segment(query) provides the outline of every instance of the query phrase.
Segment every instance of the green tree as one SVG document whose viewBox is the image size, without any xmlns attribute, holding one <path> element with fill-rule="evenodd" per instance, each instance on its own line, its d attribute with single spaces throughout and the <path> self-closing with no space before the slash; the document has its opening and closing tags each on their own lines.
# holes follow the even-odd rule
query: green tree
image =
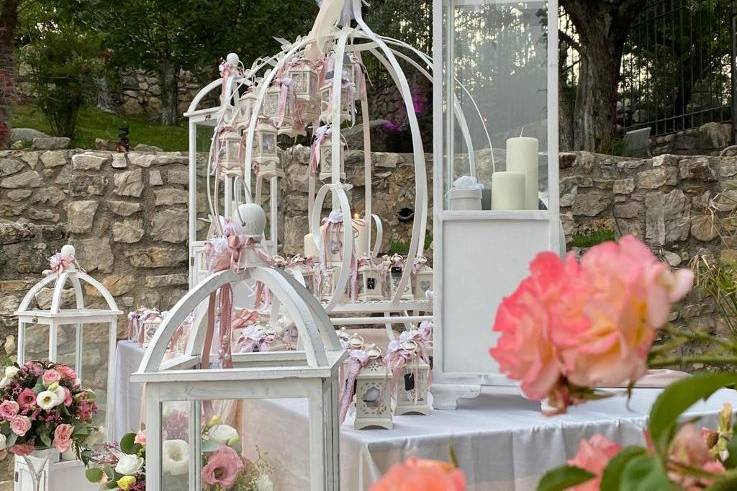
<svg viewBox="0 0 737 491">
<path fill-rule="evenodd" d="M 0 148 L 5 147 L 9 138 L 10 124 L 9 126 L 11 104 L 15 97 L 15 90 L 16 72 L 15 67 L 14 44 L 18 19 L 18 9 L 20 0 L 0 0 Z"/>
</svg>

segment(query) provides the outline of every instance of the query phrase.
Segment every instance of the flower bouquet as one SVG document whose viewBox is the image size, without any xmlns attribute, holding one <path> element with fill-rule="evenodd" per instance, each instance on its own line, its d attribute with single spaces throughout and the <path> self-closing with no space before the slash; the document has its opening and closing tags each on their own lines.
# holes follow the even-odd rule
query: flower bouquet
<svg viewBox="0 0 737 491">
<path fill-rule="evenodd" d="M 689 270 L 671 271 L 667 265 L 659 261 L 644 244 L 632 236 L 626 236 L 618 242 L 606 242 L 593 247 L 578 262 L 571 254 L 563 259 L 553 253 L 541 253 L 530 263 L 530 275 L 521 282 L 516 291 L 504 299 L 498 310 L 493 329 L 501 335 L 497 345 L 489 351 L 504 374 L 520 382 L 521 391 L 528 399 L 545 401 L 548 414 L 564 412 L 568 406 L 605 396 L 597 387 L 632 386 L 647 370 L 648 353 L 655 339 L 657 331 L 667 323 L 672 303 L 680 299 L 690 290 L 694 274 Z"/>
<path fill-rule="evenodd" d="M 122 437 L 120 443 L 105 443 L 91 455 L 86 472 L 87 479 L 92 483 L 99 483 L 102 489 L 130 491 L 145 491 L 146 487 L 145 480 L 145 433 L 128 433 Z"/>
<path fill-rule="evenodd" d="M 16 364 L 5 367 L 0 384 L 0 458 L 4 458 L 9 452 L 24 459 L 31 473 L 34 489 L 38 489 L 40 474 L 49 459 L 48 453 L 38 470 L 29 457 L 35 452 L 53 449 L 61 454 L 71 454 L 83 460 L 89 444 L 100 432 L 92 421 L 97 410 L 94 393 L 81 387 L 75 371 L 65 364 L 45 361 L 30 361 L 21 366 Z"/>
</svg>

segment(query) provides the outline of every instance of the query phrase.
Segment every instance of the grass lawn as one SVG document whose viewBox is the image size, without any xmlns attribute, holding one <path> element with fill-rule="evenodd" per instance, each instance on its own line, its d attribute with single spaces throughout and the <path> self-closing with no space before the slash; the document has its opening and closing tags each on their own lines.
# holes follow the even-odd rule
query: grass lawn
<svg viewBox="0 0 737 491">
<path fill-rule="evenodd" d="M 186 123 L 182 122 L 179 126 L 173 127 L 162 126 L 140 118 L 124 117 L 103 111 L 97 108 L 85 106 L 80 111 L 76 129 L 76 133 L 71 146 L 75 148 L 94 149 L 95 138 L 100 138 L 114 141 L 118 141 L 118 129 L 127 123 L 129 127 L 129 138 L 132 149 L 138 142 L 156 146 L 168 151 L 186 151 L 188 143 Z M 34 128 L 51 135 L 50 127 L 39 109 L 30 104 L 14 106 L 11 121 L 13 127 Z"/>
</svg>

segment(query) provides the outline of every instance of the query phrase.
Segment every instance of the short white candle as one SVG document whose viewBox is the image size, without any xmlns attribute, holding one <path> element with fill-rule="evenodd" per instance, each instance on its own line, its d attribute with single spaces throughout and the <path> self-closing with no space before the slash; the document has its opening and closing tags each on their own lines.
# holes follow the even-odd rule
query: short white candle
<svg viewBox="0 0 737 491">
<path fill-rule="evenodd" d="M 538 210 L 538 163 L 539 143 L 536 138 L 528 137 L 515 137 L 507 140 L 506 157 L 506 171 L 522 173 L 525 177 L 525 203 L 523 209 Z"/>
<path fill-rule="evenodd" d="M 519 172 L 508 172 L 498 171 L 492 174 L 492 187 L 491 194 L 493 210 L 520 210 L 525 208 L 525 175 Z"/>
<path fill-rule="evenodd" d="M 304 235 L 304 258 L 314 258 L 319 257 L 319 252 L 315 243 L 313 239 L 313 235 L 311 233 Z"/>
</svg>

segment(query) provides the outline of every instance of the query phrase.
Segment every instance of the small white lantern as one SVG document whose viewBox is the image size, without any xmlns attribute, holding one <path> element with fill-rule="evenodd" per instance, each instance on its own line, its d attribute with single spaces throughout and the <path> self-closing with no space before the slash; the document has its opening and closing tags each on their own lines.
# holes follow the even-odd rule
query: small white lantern
<svg viewBox="0 0 737 491">
<path fill-rule="evenodd" d="M 267 89 L 262 103 L 261 112 L 261 116 L 276 122 L 279 117 L 279 100 L 281 91 L 279 86 L 272 85 Z"/>
<path fill-rule="evenodd" d="M 355 402 L 356 406 L 356 416 L 353 427 L 357 430 L 367 428 L 383 428 L 391 430 L 393 426 L 392 420 L 391 397 L 390 385 L 391 377 L 383 361 L 380 350 L 375 345 L 371 345 L 365 350 L 369 357 L 367 364 L 362 368 L 357 377 Z"/>
<path fill-rule="evenodd" d="M 150 342 L 153 338 L 161 323 L 162 319 L 161 315 L 157 313 L 152 315 L 145 319 L 142 325 L 143 340 L 142 347 L 147 347 Z"/>
<path fill-rule="evenodd" d="M 306 59 L 300 59 L 292 62 L 289 67 L 287 72 L 288 76 L 292 81 L 292 88 L 295 98 L 302 101 L 314 101 L 318 96 L 319 89 L 318 84 L 318 73 L 313 67 L 311 62 Z"/>
<path fill-rule="evenodd" d="M 276 173 L 278 169 L 279 160 L 277 142 L 277 131 L 276 127 L 262 119 L 257 126 L 253 143 L 253 162 L 257 165 L 260 174 L 264 175 L 268 173 Z"/>
<path fill-rule="evenodd" d="M 398 254 L 395 254 L 390 257 L 389 278 L 390 294 L 392 298 L 395 296 L 398 290 L 400 282 L 404 272 L 404 258 Z M 409 282 L 400 298 L 407 301 L 412 300 L 415 298 L 412 292 L 411 285 Z"/>
<path fill-rule="evenodd" d="M 354 90 L 346 86 L 341 87 L 340 106 L 340 115 L 341 121 L 352 121 L 355 114 Z M 320 118 L 324 123 L 332 123 L 332 83 L 321 86 L 320 92 L 321 96 Z"/>
<path fill-rule="evenodd" d="M 236 130 L 229 128 L 224 131 L 219 137 L 219 153 L 218 164 L 222 173 L 229 175 L 238 175 L 242 174 L 242 164 L 240 160 L 241 136 Z"/>
<path fill-rule="evenodd" d="M 335 288 L 335 284 L 340 275 L 341 267 L 336 265 L 334 266 L 329 266 L 323 270 L 318 270 L 316 274 L 320 275 L 320 285 L 318 298 L 322 301 L 327 302 L 332 298 Z"/>
<path fill-rule="evenodd" d="M 405 364 L 401 379 L 397 381 L 398 387 L 395 411 L 396 415 L 412 414 L 427 415 L 430 411 L 427 398 L 428 390 L 430 367 L 421 357 L 416 343 L 410 340 L 402 343 L 402 349 L 413 352 L 413 357 Z"/>
<path fill-rule="evenodd" d="M 26 361 L 46 359 L 53 362 L 62 362 L 74 367 L 82 385 L 95 391 L 99 410 L 96 419 L 108 429 L 113 428 L 113 408 L 108 405 L 109 395 L 113 393 L 115 377 L 113 373 L 118 316 L 122 313 L 118 308 L 112 295 L 102 284 L 81 270 L 76 261 L 74 246 L 66 245 L 51 258 L 51 270 L 45 272 L 46 276 L 32 287 L 24 297 L 15 313 L 18 317 L 18 363 L 22 365 Z M 101 308 L 91 308 L 86 305 L 83 284 L 96 292 L 96 296 L 101 297 L 105 306 Z M 69 308 L 63 306 L 64 287 L 71 287 L 74 307 Z M 50 303 L 47 307 L 42 299 L 49 291 L 52 286 Z"/>
<path fill-rule="evenodd" d="M 319 176 L 320 180 L 325 181 L 332 179 L 332 137 L 326 136 L 320 143 Z M 340 165 L 340 178 L 342 182 L 346 180 L 345 166 L 344 159 L 347 148 L 346 143 L 341 140 L 339 161 Z"/>
<path fill-rule="evenodd" d="M 253 109 L 254 109 L 257 97 L 255 92 L 255 88 L 250 88 L 240 100 L 240 113 L 238 129 L 244 130 L 247 129 L 253 114 Z"/>
<path fill-rule="evenodd" d="M 373 263 L 371 259 L 366 257 L 359 260 L 358 275 L 358 300 L 363 302 L 370 301 L 375 301 L 382 300 L 384 296 L 381 290 L 381 279 L 378 269 Z"/>
<path fill-rule="evenodd" d="M 427 293 L 433 289 L 433 270 L 427 265 L 427 261 L 425 257 L 420 257 L 415 260 L 415 266 L 413 269 L 413 274 L 412 279 L 414 298 L 417 300 L 427 300 Z"/>
</svg>

